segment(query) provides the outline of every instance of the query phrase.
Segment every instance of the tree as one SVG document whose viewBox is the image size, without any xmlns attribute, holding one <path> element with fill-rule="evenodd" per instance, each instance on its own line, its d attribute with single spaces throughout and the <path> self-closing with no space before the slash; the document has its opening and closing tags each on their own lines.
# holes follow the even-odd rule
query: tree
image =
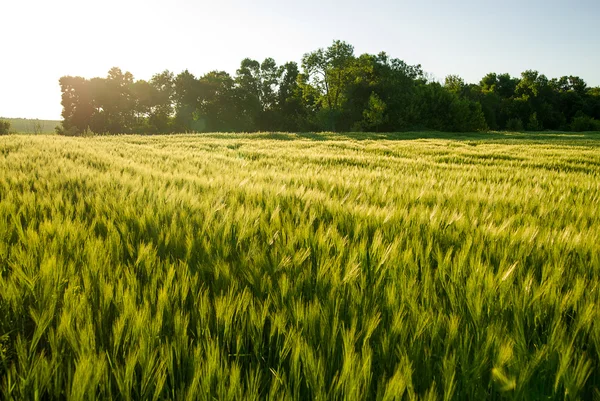
<svg viewBox="0 0 600 401">
<path fill-rule="evenodd" d="M 385 113 L 387 105 L 381 100 L 377 94 L 373 92 L 369 98 L 368 106 L 363 112 L 363 128 L 368 131 L 372 130 L 377 132 L 380 128 L 386 121 L 386 115 Z"/>
<path fill-rule="evenodd" d="M 421 124 L 419 120 L 418 91 L 419 86 L 424 85 L 426 81 L 420 65 L 408 65 L 402 60 L 395 58 L 390 58 L 386 53 L 382 52 L 372 58 L 372 88 L 387 106 L 386 110 L 387 116 L 386 121 L 380 129 L 390 131 L 412 129 Z M 362 55 L 360 60 L 367 60 Z"/>
<path fill-rule="evenodd" d="M 530 117 L 528 122 L 527 125 L 527 130 L 530 131 L 540 131 L 542 128 L 542 126 L 538 120 L 536 111 Z"/>
<path fill-rule="evenodd" d="M 154 97 L 152 101 L 153 106 L 150 112 L 148 124 L 158 133 L 165 133 L 171 131 L 172 117 L 174 112 L 173 101 L 175 93 L 175 78 L 173 73 L 168 70 L 166 70 L 158 74 L 154 74 L 149 83 L 154 89 L 152 93 Z"/>
<path fill-rule="evenodd" d="M 424 128 L 455 131 L 516 128 L 532 130 L 551 129 L 581 129 L 592 126 L 600 119 L 600 88 L 589 88 L 583 79 L 571 75 L 550 79 L 534 70 L 524 71 L 518 79 L 507 74 L 489 73 L 478 83 L 467 83 L 457 75 L 448 75 L 442 85 L 430 79 L 420 65 L 410 65 L 385 53 L 355 55 L 352 45 L 338 40 L 328 46 L 303 55 L 301 69 L 293 62 L 278 66 L 274 59 L 268 57 L 261 62 L 248 58 L 243 59 L 234 77 L 223 71 L 213 71 L 198 78 L 186 69 L 176 76 L 167 70 L 147 80 L 134 80 L 133 75 L 114 66 L 105 77 L 87 79 L 68 76 L 60 78 L 63 122 L 58 131 L 72 136 L 88 129 L 101 133 L 162 133 L 178 131 L 228 131 L 283 130 L 288 131 L 335 130 L 339 131 L 358 130 L 393 131 Z"/>
<path fill-rule="evenodd" d="M 107 85 L 106 78 L 95 77 L 89 80 L 87 84 L 90 95 L 90 99 L 93 110 L 87 125 L 86 129 L 89 127 L 93 132 L 100 133 L 109 133 L 109 121 L 110 111 L 115 109 L 107 106 L 110 101 L 110 97 L 109 90 Z"/>
<path fill-rule="evenodd" d="M 564 76 L 558 79 L 551 79 L 550 84 L 555 91 L 560 92 L 566 92 L 573 91 L 581 96 L 586 94 L 587 89 L 587 85 L 585 81 L 579 77 L 575 76 Z"/>
<path fill-rule="evenodd" d="M 520 80 L 517 78 L 512 78 L 508 73 L 500 74 L 490 73 L 484 76 L 480 82 L 480 85 L 483 92 L 492 92 L 497 94 L 500 98 L 507 99 L 513 97 L 518 84 Z"/>
<path fill-rule="evenodd" d="M 136 122 L 136 101 L 132 92 L 134 81 L 133 75 L 128 72 L 123 73 L 119 67 L 114 67 L 109 70 L 106 78 L 93 78 L 89 80 L 84 80 L 73 88 L 70 98 L 75 108 L 82 108 L 86 112 L 81 115 L 81 121 L 75 124 L 79 133 L 88 128 L 95 132 L 116 134 L 133 132 Z M 63 112 L 68 111 L 68 106 L 66 109 L 63 102 Z M 70 128 L 67 123 L 66 129 Z M 65 94 L 63 90 L 63 98 Z M 69 118 L 65 117 L 65 121 Z"/>
<path fill-rule="evenodd" d="M 548 86 L 548 80 L 545 75 L 541 74 L 537 71 L 533 70 L 529 70 L 522 72 L 521 79 L 517 85 L 515 91 L 515 96 L 523 98 L 527 100 L 531 98 L 535 98 L 543 94 L 544 89 Z"/>
<path fill-rule="evenodd" d="M 445 87 L 436 82 L 419 85 L 416 102 L 419 106 L 419 122 L 423 128 L 445 131 L 453 131 L 457 132 L 476 131 L 487 130 L 487 125 L 480 104 L 464 98 L 460 98 L 456 93 L 448 91 Z"/>
<path fill-rule="evenodd" d="M 198 117 L 198 110 L 200 106 L 200 82 L 187 69 L 175 77 L 174 83 L 175 123 L 176 130 L 182 132 L 191 131 L 203 131 L 205 127 L 202 122 Z"/>
<path fill-rule="evenodd" d="M 241 112 L 254 129 L 270 129 L 273 125 L 273 112 L 276 105 L 276 92 L 279 79 L 282 71 L 277 66 L 275 62 L 272 58 L 267 58 L 261 63 L 255 60 L 245 58 L 241 63 L 240 67 L 237 71 L 235 81 L 240 102 Z"/>
<path fill-rule="evenodd" d="M 318 100 L 321 106 L 326 108 L 329 122 L 329 129 L 336 130 L 336 118 L 339 113 L 343 99 L 342 94 L 346 86 L 349 82 L 349 68 L 354 61 L 354 47 L 345 42 L 337 40 L 327 49 L 319 49 L 313 52 L 305 54 L 302 59 L 302 66 L 308 79 L 308 83 L 312 84 L 316 90 L 321 96 Z"/>
<path fill-rule="evenodd" d="M 479 84 L 481 94 L 479 100 L 488 126 L 493 129 L 504 129 L 508 120 L 514 118 L 512 111 L 513 99 L 515 95 L 515 91 L 520 80 L 517 78 L 513 78 L 508 74 L 489 73 L 482 78 Z"/>
<path fill-rule="evenodd" d="M 64 76 L 59 79 L 62 94 L 61 97 L 61 103 L 63 107 L 62 115 L 63 119 L 62 126 L 62 133 L 77 134 L 82 132 L 90 126 L 94 112 L 93 97 L 90 88 L 90 82 L 84 78 L 80 77 Z"/>
<path fill-rule="evenodd" d="M 308 129 L 308 116 L 309 112 L 304 101 L 304 93 L 302 89 L 304 87 L 303 82 L 297 63 L 293 62 L 289 62 L 283 65 L 278 87 L 276 108 L 277 112 L 277 119 L 274 123 L 276 130 L 291 131 L 304 130 Z"/>
<path fill-rule="evenodd" d="M 464 80 L 457 75 L 448 75 L 445 79 L 445 85 L 444 83 L 445 88 L 451 92 L 461 95 L 466 87 L 465 84 Z"/>
<path fill-rule="evenodd" d="M 10 131 L 11 125 L 9 121 L 5 120 L 0 120 L 0 135 L 6 135 L 10 133 Z"/>
<path fill-rule="evenodd" d="M 149 123 L 149 117 L 154 109 L 156 96 L 156 90 L 147 80 L 137 80 L 131 87 L 131 93 L 135 103 L 134 109 L 136 122 L 134 132 L 141 133 L 153 133 L 157 132 Z"/>
<path fill-rule="evenodd" d="M 263 110 L 267 111 L 272 110 L 276 107 L 278 86 L 279 86 L 280 80 L 283 73 L 283 68 L 278 67 L 274 59 L 270 58 L 266 58 L 261 64 L 260 69 L 260 82 L 259 80 L 260 88 L 260 99 Z"/>
<path fill-rule="evenodd" d="M 119 67 L 114 67 L 109 70 L 106 80 L 106 97 L 103 106 L 106 113 L 107 132 L 112 133 L 130 133 L 135 123 L 135 102 L 130 90 L 134 80 L 132 73 L 127 72 L 123 73 Z"/>
<path fill-rule="evenodd" d="M 239 97 L 235 89 L 235 81 L 227 72 L 221 71 L 213 71 L 206 74 L 199 79 L 202 88 L 203 94 L 200 104 L 200 112 L 199 119 L 205 122 L 206 131 L 234 131 L 239 129 L 243 129 L 244 124 L 240 121 L 241 117 L 239 111 Z"/>
</svg>

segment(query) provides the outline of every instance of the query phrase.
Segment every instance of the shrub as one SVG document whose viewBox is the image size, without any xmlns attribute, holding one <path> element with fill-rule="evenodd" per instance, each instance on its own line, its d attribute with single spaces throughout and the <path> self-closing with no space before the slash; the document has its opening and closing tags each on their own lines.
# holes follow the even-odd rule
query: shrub
<svg viewBox="0 0 600 401">
<path fill-rule="evenodd" d="M 530 117 L 529 121 L 527 124 L 527 130 L 530 131 L 540 131 L 542 130 L 542 126 L 537 117 L 537 113 L 534 112 Z"/>
<path fill-rule="evenodd" d="M 507 121 L 506 128 L 506 130 L 516 132 L 523 131 L 523 123 L 521 119 L 519 118 L 512 118 Z"/>
<path fill-rule="evenodd" d="M 98 134 L 91 130 L 89 126 L 84 130 L 84 131 L 79 134 L 79 136 L 88 137 L 97 136 Z"/>
<path fill-rule="evenodd" d="M 42 123 L 37 119 L 31 122 L 31 132 L 32 132 L 37 135 L 42 134 L 44 128 Z"/>
<path fill-rule="evenodd" d="M 572 122 L 570 127 L 572 131 L 580 132 L 585 131 L 600 131 L 600 121 L 594 119 L 586 115 L 581 115 L 574 118 Z"/>
<path fill-rule="evenodd" d="M 74 126 L 67 129 L 66 130 L 62 124 L 55 126 L 55 130 L 58 135 L 69 136 L 78 136 L 80 133 L 76 126 L 75 128 Z"/>
<path fill-rule="evenodd" d="M 9 134 L 11 125 L 9 121 L 5 120 L 0 120 L 0 135 L 5 135 Z"/>
</svg>

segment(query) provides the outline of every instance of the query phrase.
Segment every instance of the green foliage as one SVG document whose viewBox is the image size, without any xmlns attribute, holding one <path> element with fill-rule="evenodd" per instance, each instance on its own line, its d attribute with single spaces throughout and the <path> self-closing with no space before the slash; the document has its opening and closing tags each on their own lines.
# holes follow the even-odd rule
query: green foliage
<svg viewBox="0 0 600 401">
<path fill-rule="evenodd" d="M 111 134 L 126 133 L 152 134 L 178 132 L 323 131 L 347 132 L 354 130 L 395 132 L 412 129 L 429 129 L 463 132 L 491 129 L 498 130 L 513 129 L 515 120 L 521 120 L 527 130 L 563 130 L 582 125 L 581 121 L 573 124 L 576 117 L 581 113 L 600 121 L 600 97 L 598 88 L 589 88 L 583 79 L 572 75 L 550 79 L 535 70 L 524 71 L 519 79 L 506 74 L 489 73 L 477 84 L 466 83 L 457 75 L 447 75 L 443 86 L 428 79 L 420 65 L 409 65 L 384 53 L 355 55 L 353 45 L 336 39 L 330 46 L 303 54 L 301 69 L 292 61 L 280 66 L 270 57 L 261 62 L 247 58 L 242 61 L 234 76 L 222 71 L 213 71 L 198 77 L 187 69 L 176 76 L 168 70 L 156 75 L 149 81 L 141 80 L 135 81 L 131 73 L 113 67 L 105 78 L 62 77 L 60 81 L 63 110 L 63 126 L 66 132 L 80 133 L 88 127 L 95 132 Z"/>
<path fill-rule="evenodd" d="M 55 127 L 55 133 L 59 135 L 66 136 L 82 136 L 80 135 L 84 132 L 80 131 L 77 127 L 73 126 L 72 126 L 67 129 L 62 125 L 64 124 L 60 124 Z"/>
<path fill-rule="evenodd" d="M 584 115 L 576 116 L 571 124 L 571 130 L 576 132 L 591 131 L 600 131 L 600 121 L 593 119 L 588 116 Z"/>
<path fill-rule="evenodd" d="M 239 399 L 466 400 L 593 400 L 600 386 L 600 288 L 600 188 L 595 184 L 600 171 L 599 136 L 595 135 L 469 133 L 456 137 L 444 133 L 354 134 L 276 134 L 89 137 L 85 139 L 56 136 L 13 136 L 0 138 L 0 392 L 5 400 L 118 400 Z"/>
<path fill-rule="evenodd" d="M 451 92 L 458 94 L 462 94 L 466 86 L 464 80 L 457 75 L 449 75 L 445 78 L 445 82 L 444 87 Z"/>
<path fill-rule="evenodd" d="M 457 94 L 447 90 L 438 83 L 432 83 L 424 84 L 419 87 L 416 96 L 419 101 L 419 105 L 417 111 L 417 121 L 427 124 L 425 128 L 443 131 L 446 130 L 457 132 L 481 131 L 488 129 L 480 104 L 461 97 Z"/>
<path fill-rule="evenodd" d="M 318 105 L 329 113 L 327 128 L 335 131 L 338 122 L 338 118 L 341 114 L 341 109 L 347 100 L 344 95 L 348 86 L 352 80 L 352 68 L 356 61 L 353 46 L 345 42 L 337 40 L 328 49 L 319 49 L 313 52 L 305 54 L 302 59 L 302 66 L 309 81 L 314 87 L 319 95 L 318 101 Z"/>
<path fill-rule="evenodd" d="M 10 133 L 11 128 L 11 124 L 9 121 L 5 120 L 0 120 L 0 135 L 6 135 Z"/>
<path fill-rule="evenodd" d="M 369 99 L 368 106 L 363 112 L 363 126 L 366 131 L 379 131 L 379 129 L 386 121 L 387 117 L 385 113 L 387 106 L 376 93 L 372 93 Z"/>
<path fill-rule="evenodd" d="M 506 130 L 514 132 L 520 132 L 524 129 L 522 120 L 518 118 L 512 118 L 507 121 L 506 126 Z"/>
<path fill-rule="evenodd" d="M 542 130 L 542 126 L 539 121 L 537 117 L 537 113 L 534 112 L 530 117 L 528 122 L 527 125 L 527 130 L 530 131 L 540 131 Z"/>
<path fill-rule="evenodd" d="M 488 130 L 488 126 L 480 104 L 479 103 L 459 98 L 452 103 L 452 116 L 454 123 L 450 128 L 456 132 L 463 132 L 484 131 Z"/>
</svg>

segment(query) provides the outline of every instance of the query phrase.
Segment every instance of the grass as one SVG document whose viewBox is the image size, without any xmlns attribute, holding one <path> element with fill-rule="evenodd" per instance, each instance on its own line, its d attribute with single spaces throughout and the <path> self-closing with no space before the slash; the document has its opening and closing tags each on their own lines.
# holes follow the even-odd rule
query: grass
<svg viewBox="0 0 600 401">
<path fill-rule="evenodd" d="M 255 399 L 298 400 L 600 400 L 600 134 L 425 134 L 234 134 L 71 138 L 55 136 L 0 136 L 0 398 L 6 400 L 135 400 L 251 400 Z"/>
</svg>

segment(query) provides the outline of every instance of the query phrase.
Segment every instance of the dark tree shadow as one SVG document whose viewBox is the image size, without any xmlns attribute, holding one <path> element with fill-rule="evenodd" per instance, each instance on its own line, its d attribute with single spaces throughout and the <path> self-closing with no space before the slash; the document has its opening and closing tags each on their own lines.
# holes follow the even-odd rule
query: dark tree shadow
<svg viewBox="0 0 600 401">
<path fill-rule="evenodd" d="M 570 145 L 600 146 L 600 132 L 556 132 L 552 131 L 542 132 L 478 132 L 458 133 L 429 131 L 415 132 L 373 133 L 356 132 L 346 133 L 322 132 L 312 132 L 292 134 L 281 133 L 277 134 L 266 134 L 263 138 L 287 140 L 298 138 L 320 141 L 352 140 L 359 141 L 371 140 L 396 141 L 427 139 L 434 139 L 468 141 L 526 143 L 562 143 Z"/>
</svg>

